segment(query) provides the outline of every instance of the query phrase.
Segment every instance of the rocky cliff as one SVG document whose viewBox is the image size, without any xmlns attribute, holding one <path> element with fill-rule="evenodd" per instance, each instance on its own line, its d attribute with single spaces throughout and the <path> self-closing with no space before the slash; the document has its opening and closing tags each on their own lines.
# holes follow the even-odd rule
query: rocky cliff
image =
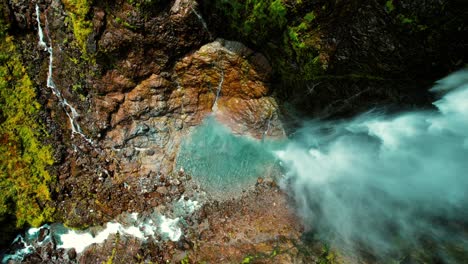
<svg viewBox="0 0 468 264">
<path fill-rule="evenodd" d="M 209 115 L 239 134 L 258 139 L 284 137 L 293 126 L 297 112 L 312 117 L 343 117 L 377 106 L 388 105 L 397 107 L 428 106 L 431 98 L 425 89 L 433 81 L 466 64 L 467 9 L 463 1 L 234 1 L 155 0 L 113 1 L 65 0 L 9 1 L 3 0 L 3 14 L 9 25 L 8 31 L 21 54 L 21 60 L 36 89 L 37 100 L 43 107 L 39 116 L 48 133 L 42 142 L 53 146 L 55 163 L 49 170 L 56 180 L 50 187 L 52 198 L 49 203 L 56 208 L 55 220 L 79 228 L 103 224 L 126 212 L 147 212 L 183 198 L 198 188 L 196 181 L 175 165 L 181 141 Z M 259 222 L 256 230 L 242 231 L 241 224 L 224 220 L 225 215 L 237 210 L 249 215 L 242 226 L 248 225 L 261 215 L 266 216 L 265 224 L 278 216 L 262 212 L 262 203 L 287 203 L 274 184 L 260 180 L 255 194 L 247 194 L 235 201 L 223 201 L 222 205 L 209 203 L 195 222 L 201 224 L 193 228 L 194 235 L 180 244 L 143 245 L 136 241 L 127 241 L 125 245 L 137 248 L 130 255 L 141 260 L 162 261 L 176 257 L 181 261 L 182 252 L 193 250 L 191 260 L 223 261 L 223 256 L 234 262 L 253 252 L 271 252 L 265 255 L 251 255 L 267 262 L 279 252 L 289 252 L 282 262 L 291 262 L 298 256 L 303 259 L 308 257 L 296 250 L 302 227 L 293 223 L 294 216 L 286 210 L 271 230 Z M 109 242 L 81 256 L 84 263 L 90 258 L 102 258 L 111 246 Z M 221 221 L 231 228 L 231 233 L 248 232 L 243 236 L 222 235 Z M 236 249 L 217 245 L 214 241 L 234 244 Z M 252 195 L 271 195 L 272 199 L 254 199 Z M 261 240 L 248 233 L 256 233 L 266 233 Z M 205 220 L 210 222 L 208 230 L 201 227 Z M 43 32 L 43 44 L 39 43 L 39 29 Z M 252 207 L 245 210 L 244 201 L 249 201 Z M 279 232 L 281 238 L 275 242 L 274 232 Z M 220 256 L 214 256 L 212 250 L 221 250 Z M 120 255 L 127 251 L 116 247 Z M 244 218 L 242 213 L 231 217 Z"/>
</svg>

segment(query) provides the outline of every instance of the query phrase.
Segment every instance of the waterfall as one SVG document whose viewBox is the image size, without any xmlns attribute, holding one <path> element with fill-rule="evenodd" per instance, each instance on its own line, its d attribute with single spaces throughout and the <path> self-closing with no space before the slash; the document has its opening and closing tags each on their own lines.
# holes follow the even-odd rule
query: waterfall
<svg viewBox="0 0 468 264">
<path fill-rule="evenodd" d="M 93 141 L 85 136 L 82 131 L 80 126 L 76 119 L 80 116 L 79 115 L 75 108 L 71 105 L 68 102 L 62 95 L 60 91 L 56 86 L 53 80 L 53 53 L 52 42 L 49 36 L 50 47 L 44 40 L 43 30 L 40 21 L 40 12 L 39 7 L 36 3 L 36 12 L 38 27 L 38 31 L 39 41 L 38 43 L 40 47 L 44 47 L 44 51 L 47 51 L 49 54 L 49 61 L 47 81 L 47 87 L 51 89 L 52 93 L 56 96 L 69 119 L 71 125 L 72 133 L 72 138 L 74 134 L 78 134 L 89 143 L 93 146 Z"/>
<path fill-rule="evenodd" d="M 221 68 L 221 76 L 220 80 L 218 84 L 216 95 L 212 108 L 212 111 L 216 111 L 217 109 L 217 103 L 222 87 L 224 80 L 224 72 Z"/>
<path fill-rule="evenodd" d="M 201 23 L 203 27 L 208 34 L 210 39 L 212 39 L 212 35 L 208 28 L 208 27 L 205 21 L 201 15 L 202 14 L 199 14 L 192 6 L 191 9 L 193 12 L 197 17 Z"/>
<path fill-rule="evenodd" d="M 36 18 L 38 26 L 38 31 L 39 43 L 38 41 L 39 46 L 44 48 L 44 51 L 47 51 L 47 45 L 44 41 L 43 31 L 41 26 L 40 19 L 40 10 L 38 5 L 36 4 L 35 8 L 36 12 Z"/>
<path fill-rule="evenodd" d="M 342 251 L 358 253 L 366 250 L 382 260 L 398 259 L 426 249 L 425 255 L 441 257 L 444 263 L 461 263 L 451 248 L 455 247 L 461 251 L 468 252 L 468 240 L 466 232 L 468 213 L 468 68 L 440 81 L 432 91 L 445 92 L 444 96 L 434 103 L 438 110 L 416 111 L 391 115 L 371 112 L 350 120 L 325 122 L 321 121 L 307 122 L 294 135 L 286 147 L 276 152 L 286 172 L 283 188 L 296 200 L 299 212 L 309 229 L 313 230 L 314 234 Z"/>
</svg>

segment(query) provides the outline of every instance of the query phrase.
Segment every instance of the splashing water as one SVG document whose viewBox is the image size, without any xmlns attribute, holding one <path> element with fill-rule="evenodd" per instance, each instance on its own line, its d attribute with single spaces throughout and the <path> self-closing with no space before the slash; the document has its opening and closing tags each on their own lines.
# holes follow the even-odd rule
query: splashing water
<svg viewBox="0 0 468 264">
<path fill-rule="evenodd" d="M 448 93 L 434 104 L 438 110 L 417 111 L 395 115 L 368 113 L 348 121 L 332 122 L 307 122 L 286 142 L 258 141 L 236 135 L 210 117 L 200 126 L 194 130 L 181 146 L 177 162 L 177 167 L 182 167 L 209 192 L 220 192 L 224 194 L 231 190 L 237 190 L 244 184 L 253 184 L 255 177 L 265 173 L 265 168 L 279 159 L 285 173 L 281 185 L 295 199 L 298 210 L 308 228 L 321 239 L 344 252 L 369 252 L 382 260 L 400 259 L 411 254 L 424 258 L 428 254 L 449 263 L 460 263 L 460 256 L 466 256 L 468 238 L 468 69 L 442 79 L 432 91 Z"/>
<path fill-rule="evenodd" d="M 12 243 L 14 251 L 0 257 L 2 263 L 6 263 L 10 260 L 21 262 L 26 256 L 35 252 L 42 246 L 50 242 L 55 242 L 58 249 L 69 249 L 74 248 L 77 253 L 81 253 L 87 249 L 91 244 L 100 244 L 107 240 L 110 236 L 118 233 L 121 235 L 133 237 L 143 241 L 153 240 L 157 242 L 159 238 L 165 241 L 170 240 L 176 242 L 184 235 L 182 228 L 186 223 L 183 218 L 188 217 L 201 207 L 202 203 L 199 201 L 188 199 L 183 196 L 173 203 L 174 212 L 173 214 L 174 218 L 168 217 L 156 211 L 141 217 L 138 213 L 126 213 L 118 217 L 119 221 L 115 220 L 107 223 L 101 227 L 98 226 L 79 231 L 68 228 L 63 225 L 58 223 L 50 225 L 45 225 L 38 228 L 30 228 L 24 235 L 18 235 Z M 39 240 L 40 231 L 44 229 L 47 235 Z"/>
<path fill-rule="evenodd" d="M 308 122 L 284 149 L 276 152 L 287 171 L 284 187 L 291 192 L 296 201 L 301 215 L 307 225 L 314 228 L 315 233 L 336 247 L 354 252 L 365 249 L 385 260 L 406 256 L 410 249 L 416 251 L 426 247 L 432 256 L 447 263 L 459 263 L 467 260 L 468 231 L 468 70 L 462 70 L 438 82 L 432 90 L 449 92 L 434 104 L 439 110 L 404 113 L 392 116 L 386 116 L 370 113 L 345 122 Z"/>
<path fill-rule="evenodd" d="M 279 159 L 285 171 L 282 187 L 294 197 L 299 213 L 308 227 L 321 238 L 337 248 L 350 252 L 367 251 L 382 259 L 399 259 L 408 255 L 408 251 L 426 248 L 446 263 L 462 263 L 465 255 L 459 253 L 468 251 L 468 71 L 462 70 L 438 82 L 433 91 L 447 93 L 434 104 L 437 110 L 418 111 L 389 116 L 375 113 L 369 113 L 347 121 L 327 122 L 308 122 L 286 142 L 259 141 L 236 135 L 210 117 L 182 143 L 177 160 L 177 167 L 183 167 L 186 172 L 203 184 L 206 189 L 223 193 L 233 190 L 237 192 L 244 183 L 253 184 L 257 176 L 261 176 L 267 167 Z M 83 134 L 75 120 L 77 113 L 64 99 L 53 83 L 52 76 L 52 49 L 43 42 L 41 28 L 39 34 L 39 45 L 45 45 L 50 55 L 48 85 L 67 110 L 74 133 Z M 160 233 L 168 232 L 168 239 L 178 238 L 178 230 L 174 229 L 175 220 L 160 219 Z M 222 76 L 213 107 L 215 109 L 223 80 Z M 139 227 L 140 232 L 147 229 Z"/>
<path fill-rule="evenodd" d="M 49 54 L 49 63 L 47 81 L 47 86 L 58 99 L 70 121 L 72 131 L 72 135 L 77 134 L 84 138 L 87 142 L 93 145 L 92 140 L 86 137 L 82 131 L 80 126 L 76 120 L 79 116 L 79 115 L 75 108 L 71 105 L 68 102 L 62 95 L 60 91 L 56 86 L 53 80 L 53 49 L 51 44 L 49 48 L 44 40 L 44 36 L 43 31 L 40 20 L 40 10 L 38 5 L 36 3 L 36 18 L 38 25 L 38 35 L 39 39 L 38 44 L 39 46 L 44 48 L 44 51 L 47 51 Z M 51 42 L 50 38 L 48 42 Z"/>
<path fill-rule="evenodd" d="M 37 241 L 41 230 L 43 229 L 47 230 L 51 227 L 46 224 L 41 227 L 37 228 L 31 228 L 26 232 L 24 236 L 18 235 L 12 243 L 16 245 L 19 249 L 14 252 L 14 254 L 8 254 L 4 255 L 1 259 L 2 263 L 9 263 L 9 259 L 10 260 L 21 262 L 24 257 L 34 252 L 36 248 L 43 245 L 51 240 L 51 236 L 49 235 L 44 236 L 41 241 Z"/>
</svg>

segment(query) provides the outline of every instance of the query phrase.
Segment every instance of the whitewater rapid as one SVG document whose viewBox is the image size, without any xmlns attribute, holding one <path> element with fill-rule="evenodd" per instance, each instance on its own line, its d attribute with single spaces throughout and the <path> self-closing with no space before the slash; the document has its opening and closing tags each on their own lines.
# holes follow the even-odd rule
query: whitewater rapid
<svg viewBox="0 0 468 264">
<path fill-rule="evenodd" d="M 90 245 L 104 243 L 110 236 L 118 234 L 124 236 L 133 237 L 143 241 L 148 241 L 150 240 L 158 242 L 158 238 L 164 241 L 178 241 L 184 235 L 183 230 L 184 222 L 182 218 L 189 216 L 201 207 L 200 201 L 186 199 L 183 195 L 180 199 L 174 202 L 172 207 L 174 217 L 172 218 L 155 211 L 149 214 L 141 215 L 137 213 L 126 213 L 120 216 L 118 221 L 116 220 L 107 223 L 102 226 L 91 227 L 85 230 L 75 230 L 58 223 L 49 225 L 47 224 L 37 228 L 31 228 L 26 231 L 24 235 L 18 235 L 12 243 L 17 245 L 15 252 L 3 255 L 2 263 L 6 263 L 10 260 L 21 262 L 28 255 L 34 253 L 36 249 L 54 240 L 56 248 L 68 250 L 73 248 L 75 252 L 79 254 L 86 250 Z M 41 230 L 47 230 L 46 236 L 39 242 L 39 235 Z"/>
</svg>

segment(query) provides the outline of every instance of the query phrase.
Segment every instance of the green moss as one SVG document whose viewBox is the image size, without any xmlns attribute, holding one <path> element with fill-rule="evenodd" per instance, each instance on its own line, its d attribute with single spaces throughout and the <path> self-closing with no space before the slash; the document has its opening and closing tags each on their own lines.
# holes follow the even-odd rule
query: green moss
<svg viewBox="0 0 468 264">
<path fill-rule="evenodd" d="M 411 18 L 405 17 L 406 16 L 400 14 L 398 17 L 400 19 L 401 23 L 406 24 L 413 24 L 415 21 L 416 20 Z"/>
<path fill-rule="evenodd" d="M 209 3 L 207 9 L 221 16 L 223 21 L 229 21 L 229 26 L 225 29 L 235 37 L 268 55 L 279 78 L 285 81 L 311 79 L 315 76 L 323 73 L 323 66 L 319 56 L 318 48 L 314 40 L 319 32 L 317 22 L 318 12 L 322 12 L 322 6 L 318 4 L 314 10 L 304 1 L 298 1 L 294 3 L 278 0 L 216 0 Z"/>
<path fill-rule="evenodd" d="M 11 37 L 6 34 L 6 26 L 0 21 L 1 36 L 0 51 L 0 151 L 0 189 L 1 193 L 0 202 L 0 221 L 11 215 L 16 218 L 16 227 L 22 227 L 27 224 L 37 226 L 44 222 L 51 221 L 54 210 L 50 205 L 50 199 L 49 185 L 53 180 L 47 169 L 53 162 L 51 146 L 42 145 L 40 139 L 45 134 L 43 126 L 37 122 L 40 106 L 36 99 L 36 95 L 32 83 L 23 66 L 19 55 Z"/>
<path fill-rule="evenodd" d="M 390 12 L 394 11 L 395 9 L 395 7 L 393 3 L 393 0 L 388 0 L 385 5 L 387 11 Z"/>
<path fill-rule="evenodd" d="M 187 254 L 181 261 L 180 263 L 183 264 L 189 264 L 190 262 L 189 257 Z"/>
<path fill-rule="evenodd" d="M 270 253 L 260 252 L 258 252 L 254 254 L 250 254 L 244 257 L 241 263 L 241 264 L 256 263 L 260 262 L 262 263 L 266 262 L 267 263 L 275 263 L 274 258 L 281 254 L 286 253 L 286 251 L 281 250 L 277 247 L 275 247 Z"/>
<path fill-rule="evenodd" d="M 161 3 L 165 0 L 127 0 L 127 3 L 131 5 L 137 9 L 139 13 L 144 15 L 143 16 L 147 19 L 148 19 L 154 16 L 151 15 L 153 14 L 159 10 L 164 7 L 165 3 Z"/>
<path fill-rule="evenodd" d="M 304 20 L 308 22 L 309 23 L 311 23 L 314 19 L 315 21 L 316 16 L 314 11 L 311 11 L 313 12 L 308 13 L 304 16 Z"/>
<path fill-rule="evenodd" d="M 242 260 L 241 264 L 247 264 L 251 263 L 251 261 L 255 258 L 251 256 L 247 256 Z"/>
<path fill-rule="evenodd" d="M 134 30 L 137 28 L 136 26 L 132 25 L 126 21 L 120 18 L 121 17 L 117 17 L 113 20 L 117 23 L 129 29 Z"/>
<path fill-rule="evenodd" d="M 237 0 L 233 1 L 223 0 L 213 1 L 215 11 L 220 13 L 227 17 L 230 22 L 229 27 L 236 32 L 246 38 L 248 38 L 254 43 L 259 44 L 264 42 L 276 32 L 281 33 L 285 27 L 287 22 L 286 16 L 287 14 L 287 9 L 282 0 L 249 0 L 243 1 Z"/>
<path fill-rule="evenodd" d="M 414 32 L 424 31 L 424 30 L 428 29 L 428 26 L 424 24 L 421 23 L 417 16 L 413 15 L 410 15 L 398 14 L 396 18 L 403 26 L 405 26 Z"/>
<path fill-rule="evenodd" d="M 298 75 L 303 79 L 312 79 L 316 76 L 321 74 L 323 71 L 318 52 L 314 45 L 313 40 L 312 24 L 315 19 L 314 11 L 306 14 L 299 24 L 296 26 L 289 26 L 283 38 L 283 49 L 289 57 L 294 60 L 299 67 L 298 69 L 293 68 L 290 64 L 286 64 L 279 62 L 275 62 L 280 64 L 279 70 L 286 81 L 288 78 L 297 79 Z"/>
<path fill-rule="evenodd" d="M 87 18 L 90 8 L 92 4 L 92 0 L 63 0 L 63 3 L 72 21 L 74 35 L 78 45 L 81 50 L 84 57 L 86 58 L 88 57 L 87 48 L 87 44 L 89 35 L 93 32 L 92 23 Z"/>
<path fill-rule="evenodd" d="M 337 264 L 338 262 L 335 254 L 334 251 L 331 250 L 329 246 L 325 245 L 322 248 L 322 250 L 321 255 L 320 255 L 318 260 L 318 264 Z"/>
</svg>

